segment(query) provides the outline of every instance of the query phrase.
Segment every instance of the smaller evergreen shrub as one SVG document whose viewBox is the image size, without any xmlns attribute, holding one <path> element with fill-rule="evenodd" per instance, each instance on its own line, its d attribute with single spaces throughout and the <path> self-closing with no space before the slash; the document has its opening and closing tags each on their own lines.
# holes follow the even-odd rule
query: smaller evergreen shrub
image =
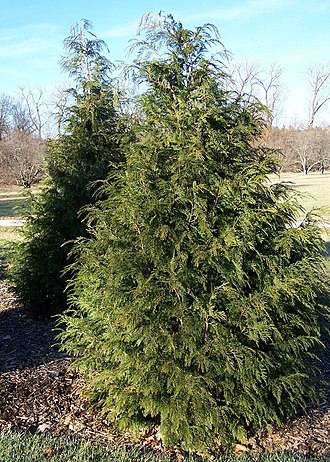
<svg viewBox="0 0 330 462">
<path fill-rule="evenodd" d="M 93 182 L 104 179 L 110 171 L 111 167 L 123 161 L 118 136 L 120 129 L 120 122 L 114 107 L 114 87 L 110 74 L 113 65 L 101 54 L 105 44 L 91 33 L 89 22 L 85 21 L 82 25 L 76 25 L 65 42 L 69 54 L 63 59 L 62 65 L 76 81 L 76 87 L 69 90 L 73 102 L 67 109 L 67 118 L 64 133 L 47 142 L 46 164 L 45 168 L 47 176 L 40 193 L 30 198 L 31 211 L 24 232 L 23 241 L 18 244 L 11 275 L 15 283 L 15 290 L 24 303 L 31 311 L 46 315 L 61 312 L 67 305 L 65 288 L 70 272 L 64 270 L 70 262 L 68 255 L 74 239 L 80 236 L 86 236 L 86 231 L 83 221 L 84 213 L 81 209 L 95 202 Z"/>
</svg>

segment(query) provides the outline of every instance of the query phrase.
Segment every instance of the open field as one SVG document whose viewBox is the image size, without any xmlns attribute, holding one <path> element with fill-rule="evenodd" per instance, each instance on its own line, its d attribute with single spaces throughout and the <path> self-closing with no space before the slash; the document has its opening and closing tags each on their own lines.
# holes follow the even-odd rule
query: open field
<svg viewBox="0 0 330 462">
<path fill-rule="evenodd" d="M 319 215 L 326 220 L 330 220 L 330 172 L 325 174 L 315 173 L 311 173 L 307 175 L 303 175 L 302 173 L 284 173 L 279 176 L 273 175 L 269 177 L 272 183 L 282 182 L 286 183 L 291 188 L 302 194 L 299 201 L 308 212 L 316 208 Z"/>
<path fill-rule="evenodd" d="M 300 173 L 282 173 L 280 176 L 276 175 L 270 175 L 269 178 L 273 183 L 282 182 L 286 183 L 289 187 L 298 191 L 302 196 L 299 200 L 305 209 L 309 211 L 313 208 L 320 209 L 322 217 L 330 219 L 330 171 L 323 174 L 317 173 L 311 173 L 307 175 Z M 17 186 L 11 186 L 9 187 L 0 187 L 0 218 L 19 217 L 24 216 L 24 202 L 25 204 L 24 194 L 25 190 L 21 187 Z M 39 188 L 33 188 L 31 192 L 37 192 Z"/>
<path fill-rule="evenodd" d="M 325 221 L 330 220 L 330 172 L 322 174 L 318 173 L 311 173 L 307 175 L 300 173 L 284 173 L 279 176 L 272 174 L 269 178 L 272 183 L 282 182 L 286 183 L 289 187 L 298 191 L 301 195 L 298 200 L 308 212 L 314 209 L 317 214 Z M 24 195 L 24 188 L 16 186 L 0 187 L 0 247 L 4 247 L 3 242 L 10 242 L 18 240 L 20 238 L 16 227 L 1 226 L 1 220 L 8 219 L 18 219 L 24 217 L 24 206 L 25 202 Z M 330 228 L 324 230 L 324 239 L 329 242 L 330 248 Z M 38 188 L 33 188 L 33 192 L 38 191 Z"/>
</svg>

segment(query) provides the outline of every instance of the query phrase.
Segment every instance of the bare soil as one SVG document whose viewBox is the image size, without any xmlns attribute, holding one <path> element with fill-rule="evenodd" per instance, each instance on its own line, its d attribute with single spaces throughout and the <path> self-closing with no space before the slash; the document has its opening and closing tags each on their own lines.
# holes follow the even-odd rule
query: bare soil
<svg viewBox="0 0 330 462">
<path fill-rule="evenodd" d="M 115 445 L 134 445 L 163 452 L 162 442 L 156 428 L 151 434 L 141 436 L 139 440 L 134 440 L 128 433 L 118 434 L 100 413 L 90 410 L 81 393 L 81 376 L 69 369 L 70 359 L 58 350 L 55 344 L 54 324 L 48 319 L 30 317 L 14 296 L 9 283 L 5 281 L 0 281 L 0 431 L 21 430 L 40 433 L 50 433 L 57 436 L 73 436 L 99 442 L 110 442 Z M 251 437 L 247 444 L 235 446 L 235 454 L 269 451 L 294 451 L 302 455 L 330 456 L 330 390 L 328 390 L 327 399 L 316 407 L 309 409 L 308 413 L 286 423 L 283 428 L 264 432 L 257 436 Z M 325 379 L 330 379 L 330 350 L 326 350 L 322 363 L 322 373 Z"/>
</svg>

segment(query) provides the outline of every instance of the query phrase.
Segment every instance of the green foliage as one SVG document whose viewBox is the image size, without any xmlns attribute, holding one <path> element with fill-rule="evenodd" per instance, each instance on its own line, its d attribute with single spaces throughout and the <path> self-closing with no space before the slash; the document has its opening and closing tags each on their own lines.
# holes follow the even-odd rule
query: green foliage
<svg viewBox="0 0 330 462">
<path fill-rule="evenodd" d="M 73 239 L 86 234 L 85 228 L 82 223 L 83 212 L 78 216 L 80 209 L 95 202 L 93 195 L 95 188 L 92 183 L 107 176 L 111 164 L 118 164 L 123 160 L 120 153 L 118 135 L 118 119 L 114 107 L 113 84 L 108 75 L 111 64 L 101 55 L 102 43 L 89 32 L 90 25 L 84 21 L 83 27 L 73 27 L 71 36 L 64 41 L 69 51 L 69 57 L 63 61 L 63 67 L 76 77 L 76 87 L 70 90 L 73 97 L 73 103 L 67 110 L 67 119 L 65 132 L 57 138 L 49 141 L 46 158 L 46 170 L 48 175 L 39 195 L 30 198 L 31 209 L 25 229 L 25 239 L 18 247 L 12 273 L 17 292 L 27 307 L 33 311 L 48 314 L 61 311 L 66 305 L 66 297 L 64 290 L 69 273 L 62 273 L 69 262 L 68 255 Z"/>
<path fill-rule="evenodd" d="M 258 137 L 262 130 L 260 107 L 248 107 L 225 91 L 226 69 L 223 63 L 226 53 L 220 53 L 220 61 L 207 57 L 208 46 L 219 43 L 213 27 L 206 25 L 193 32 L 185 29 L 170 16 L 157 22 L 147 22 L 146 40 L 138 43 L 140 77 L 150 85 L 142 100 L 145 118 L 139 138 L 126 149 L 127 165 L 113 173 L 99 191 L 104 198 L 87 216 L 90 238 L 78 240 L 74 248 L 75 264 L 70 267 L 74 273 L 70 294 L 73 309 L 59 319 L 67 325 L 60 336 L 64 348 L 77 356 L 74 366 L 85 373 L 87 388 L 92 399 L 120 429 L 136 429 L 159 425 L 165 445 L 206 452 L 220 444 L 229 445 L 235 441 L 244 441 L 249 431 L 280 421 L 317 398 L 312 361 L 314 346 L 320 344 L 320 320 L 323 312 L 318 297 L 326 288 L 327 277 L 320 251 L 322 242 L 318 231 L 309 216 L 299 228 L 294 226 L 299 208 L 284 185 L 270 186 L 266 176 L 277 168 L 272 152 L 258 147 Z"/>
</svg>

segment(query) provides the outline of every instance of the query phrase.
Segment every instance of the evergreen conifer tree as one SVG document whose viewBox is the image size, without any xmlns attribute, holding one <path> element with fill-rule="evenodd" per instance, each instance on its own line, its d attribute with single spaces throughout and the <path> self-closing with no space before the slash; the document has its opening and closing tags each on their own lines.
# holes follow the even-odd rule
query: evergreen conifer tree
<svg viewBox="0 0 330 462">
<path fill-rule="evenodd" d="M 40 194 L 33 196 L 30 204 L 32 209 L 24 230 L 24 240 L 18 247 L 14 261 L 12 273 L 17 293 L 30 310 L 47 315 L 63 310 L 66 306 L 66 295 L 64 291 L 69 273 L 63 274 L 65 267 L 69 264 L 68 255 L 71 245 L 70 241 L 87 233 L 82 223 L 83 215 L 77 216 L 81 208 L 94 202 L 92 182 L 106 177 L 109 172 L 110 163 L 117 164 L 123 160 L 119 149 L 118 128 L 119 123 L 114 106 L 114 86 L 111 77 L 112 65 L 102 52 L 107 45 L 92 34 L 90 22 L 84 20 L 71 28 L 71 35 L 63 42 L 68 52 L 62 61 L 62 66 L 75 80 L 76 86 L 70 89 L 72 104 L 67 109 L 67 119 L 64 133 L 57 138 L 48 141 L 46 160 L 47 177 Z"/>
<path fill-rule="evenodd" d="M 126 153 L 127 163 L 125 169 L 119 169 L 101 189 L 107 197 L 88 216 L 91 238 L 78 241 L 75 246 L 74 277 L 71 282 L 71 297 L 74 313 L 68 312 L 60 318 L 67 326 L 60 336 L 64 348 L 77 356 L 75 367 L 84 372 L 91 399 L 109 413 L 108 417 L 120 428 L 138 429 L 158 424 L 166 446 L 178 445 L 187 450 L 208 451 L 220 442 L 226 445 L 234 441 L 243 441 L 249 431 L 271 423 L 278 423 L 286 416 L 294 413 L 315 397 L 311 359 L 313 346 L 320 342 L 320 318 L 323 312 L 317 296 L 323 289 L 324 265 L 319 251 L 322 243 L 317 227 L 308 219 L 298 227 L 294 226 L 299 208 L 286 187 L 280 184 L 271 186 L 266 175 L 276 171 L 277 165 L 273 153 L 258 146 L 258 138 L 262 130 L 260 108 L 248 106 L 225 91 L 226 66 L 207 54 L 210 46 L 219 43 L 217 32 L 211 24 L 189 31 L 169 16 L 157 22 L 146 20 L 145 41 L 138 42 L 140 77 L 150 85 L 142 99 L 145 118 L 139 139 L 130 145 Z M 219 57 L 225 61 L 225 51 Z"/>
</svg>

